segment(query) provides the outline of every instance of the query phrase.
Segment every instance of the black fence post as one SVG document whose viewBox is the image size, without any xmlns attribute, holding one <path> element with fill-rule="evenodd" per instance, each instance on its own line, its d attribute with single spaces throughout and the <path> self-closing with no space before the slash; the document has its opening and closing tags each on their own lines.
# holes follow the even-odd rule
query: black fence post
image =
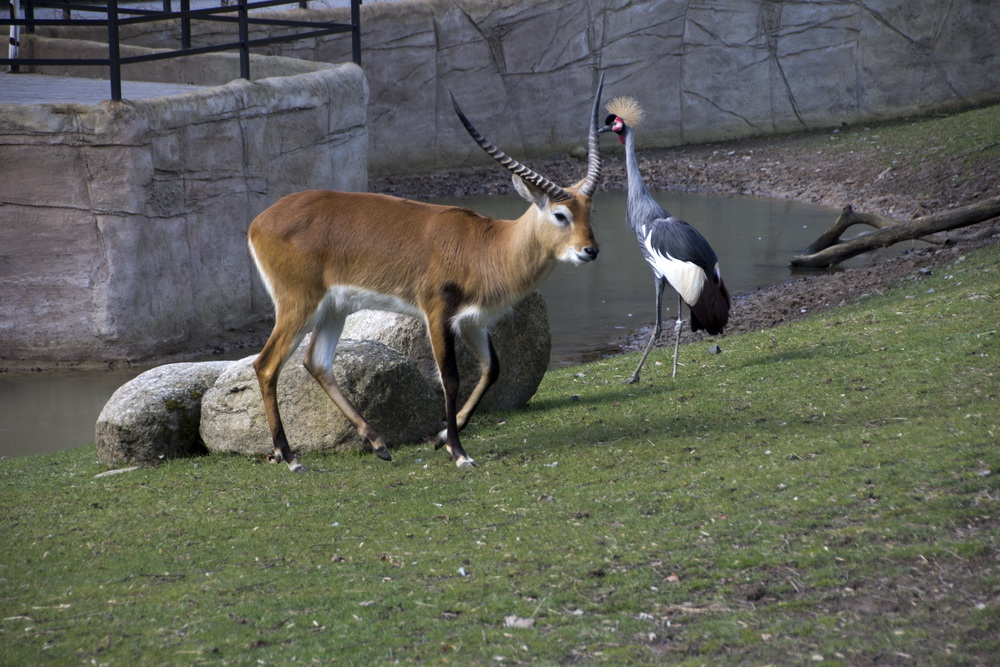
<svg viewBox="0 0 1000 667">
<path fill-rule="evenodd" d="M 110 72 L 111 100 L 120 102 L 122 98 L 121 85 L 121 70 L 119 40 L 118 9 L 117 0 L 108 0 L 107 4 L 108 18 L 108 43 Z"/>
<path fill-rule="evenodd" d="M 20 38 L 21 26 L 12 23 L 10 26 L 9 39 L 8 56 L 12 59 L 19 57 Z M 15 4 L 15 0 L 10 0 L 9 5 L 9 15 L 11 20 L 18 20 L 21 18 L 16 11 L 20 8 L 19 4 Z M 8 67 L 9 72 L 14 73 L 19 72 L 19 65 L 11 63 Z"/>
<path fill-rule="evenodd" d="M 357 65 L 361 66 L 361 51 L 360 28 L 360 8 L 361 0 L 351 0 L 352 46 L 353 60 Z"/>
<path fill-rule="evenodd" d="M 27 2 L 22 7 L 22 9 L 26 23 L 25 28 L 28 33 L 35 33 L 34 18 L 34 6 L 32 2 Z"/>
<path fill-rule="evenodd" d="M 181 22 L 181 44 L 182 48 L 187 49 L 191 47 L 191 20 L 187 13 L 190 12 L 190 0 L 180 0 L 180 9 L 182 13 Z M 169 2 L 169 0 L 165 0 L 165 2 Z"/>
<path fill-rule="evenodd" d="M 239 0 L 238 18 L 239 22 L 240 74 L 241 78 L 250 79 L 249 64 L 249 42 L 248 19 L 247 0 Z"/>
</svg>

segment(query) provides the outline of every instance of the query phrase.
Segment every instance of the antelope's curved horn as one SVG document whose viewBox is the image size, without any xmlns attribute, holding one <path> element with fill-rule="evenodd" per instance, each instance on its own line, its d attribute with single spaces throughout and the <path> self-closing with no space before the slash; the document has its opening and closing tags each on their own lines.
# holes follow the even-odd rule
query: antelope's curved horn
<svg viewBox="0 0 1000 667">
<path fill-rule="evenodd" d="M 601 95 L 603 90 L 604 74 L 602 71 L 599 81 L 594 101 L 588 138 L 588 169 L 584 183 L 581 188 L 581 193 L 588 197 L 592 197 L 597 187 L 601 174 L 602 165 L 599 148 L 598 127 L 598 119 Z"/>
<path fill-rule="evenodd" d="M 472 124 L 461 110 L 453 94 L 449 91 L 454 108 L 459 118 L 472 138 L 476 141 L 483 150 L 500 164 L 527 182 L 533 185 L 550 197 L 554 201 L 566 201 L 572 196 L 559 186 L 508 156 L 483 136 Z"/>
</svg>

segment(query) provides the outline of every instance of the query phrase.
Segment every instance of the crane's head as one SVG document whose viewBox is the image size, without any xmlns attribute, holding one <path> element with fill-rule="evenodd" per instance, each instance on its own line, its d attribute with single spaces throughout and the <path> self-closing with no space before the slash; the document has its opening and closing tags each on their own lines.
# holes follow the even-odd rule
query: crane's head
<svg viewBox="0 0 1000 667">
<path fill-rule="evenodd" d="M 642 122 L 644 111 L 635 99 L 630 97 L 617 97 L 610 101 L 606 107 L 609 113 L 605 121 L 605 126 L 599 129 L 599 133 L 611 131 L 617 134 L 621 143 L 625 144 L 624 132 L 627 127 L 636 127 Z"/>
</svg>

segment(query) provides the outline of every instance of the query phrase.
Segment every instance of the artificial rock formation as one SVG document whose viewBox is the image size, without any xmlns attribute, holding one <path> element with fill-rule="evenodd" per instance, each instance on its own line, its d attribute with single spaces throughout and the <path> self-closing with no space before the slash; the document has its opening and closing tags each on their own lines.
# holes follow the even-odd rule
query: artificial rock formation
<svg viewBox="0 0 1000 667">
<path fill-rule="evenodd" d="M 166 459 L 186 457 L 203 454 L 207 451 L 199 434 L 202 398 L 218 377 L 230 364 L 226 362 L 168 364 L 155 368 L 140 375 L 116 390 L 102 411 L 94 428 L 99 459 L 110 468 L 128 465 L 153 465 Z"/>
<path fill-rule="evenodd" d="M 409 359 L 380 343 L 369 341 L 342 341 L 337 351 L 334 373 L 343 391 L 390 446 L 421 441 L 440 429 L 442 405 Z M 209 451 L 262 455 L 271 453 L 272 446 L 258 383 L 250 357 L 232 364 L 205 395 L 202 410 L 201 435 Z M 279 378 L 278 389 L 279 404 L 289 441 L 297 454 L 320 451 L 370 451 L 370 445 L 362 440 L 355 429 L 302 364 L 305 348 L 304 344 L 292 355 Z"/>
<path fill-rule="evenodd" d="M 217 451 L 267 456 L 273 449 L 251 356 L 239 361 L 170 364 L 145 372 L 119 389 L 105 407 L 96 427 L 99 456 L 109 467 L 154 464 L 165 459 Z M 443 403 L 440 386 L 423 325 L 413 318 L 376 311 L 362 311 L 350 317 L 345 333 L 362 340 L 342 339 L 335 356 L 334 373 L 343 391 L 391 447 L 429 439 L 443 427 Z M 520 302 L 493 329 L 493 340 L 501 361 L 501 376 L 484 398 L 479 409 L 514 409 L 527 403 L 536 390 L 549 364 L 550 335 L 544 299 L 536 291 Z M 370 451 L 370 448 L 302 364 L 308 337 L 285 365 L 279 379 L 278 398 L 290 442 L 298 454 L 321 451 Z M 480 376 L 474 356 L 460 343 L 458 351 L 464 398 Z"/>
</svg>

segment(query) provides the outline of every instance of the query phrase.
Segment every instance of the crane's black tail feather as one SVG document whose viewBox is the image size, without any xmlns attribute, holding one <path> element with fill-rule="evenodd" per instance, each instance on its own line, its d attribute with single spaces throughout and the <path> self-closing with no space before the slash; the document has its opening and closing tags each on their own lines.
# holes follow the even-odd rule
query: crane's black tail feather
<svg viewBox="0 0 1000 667">
<path fill-rule="evenodd" d="M 730 295 L 723 281 L 720 277 L 717 282 L 712 280 L 706 280 L 699 298 L 695 305 L 691 307 L 691 330 L 695 332 L 703 329 L 711 335 L 721 334 L 729 319 L 730 303 Z"/>
</svg>

